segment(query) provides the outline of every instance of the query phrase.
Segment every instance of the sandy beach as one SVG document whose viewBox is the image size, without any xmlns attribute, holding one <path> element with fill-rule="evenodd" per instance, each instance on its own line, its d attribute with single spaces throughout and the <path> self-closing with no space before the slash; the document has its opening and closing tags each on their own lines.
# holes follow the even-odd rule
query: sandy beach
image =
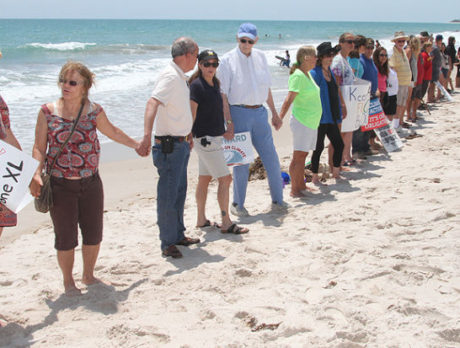
<svg viewBox="0 0 460 348">
<path fill-rule="evenodd" d="M 108 151 L 126 160 L 101 164 L 101 174 L 105 189 L 105 217 L 104 238 L 95 274 L 108 284 L 83 287 L 83 296 L 70 298 L 62 294 L 61 274 L 57 265 L 53 231 L 48 215 L 36 213 L 30 205 L 19 215 L 19 227 L 4 230 L 0 243 L 0 318 L 9 323 L 0 330 L 0 347 L 156 347 L 460 347 L 460 152 L 460 94 L 456 93 L 453 103 L 433 103 L 430 116 L 425 110 L 414 128 L 420 137 L 404 141 L 403 151 L 372 156 L 343 175 L 349 180 L 336 184 L 328 180 L 329 185 L 303 199 L 289 198 L 289 186 L 283 191 L 290 207 L 286 214 L 270 211 L 270 199 L 266 180 L 250 181 L 246 208 L 252 216 L 237 221 L 251 230 L 245 236 L 223 235 L 215 228 L 195 229 L 196 211 L 194 193 L 197 177 L 197 158 L 192 154 L 189 167 L 189 186 L 185 215 L 189 235 L 200 238 L 202 243 L 189 248 L 180 247 L 185 258 L 177 260 L 161 258 L 156 220 L 156 174 L 150 158 L 128 158 L 113 149 Z M 277 147 L 284 170 L 288 167 L 292 148 L 289 125 L 285 124 L 280 132 L 275 134 Z M 215 182 L 208 197 L 208 218 L 216 221 L 219 217 Z M 74 269 L 76 280 L 82 275 L 79 246 Z"/>
</svg>

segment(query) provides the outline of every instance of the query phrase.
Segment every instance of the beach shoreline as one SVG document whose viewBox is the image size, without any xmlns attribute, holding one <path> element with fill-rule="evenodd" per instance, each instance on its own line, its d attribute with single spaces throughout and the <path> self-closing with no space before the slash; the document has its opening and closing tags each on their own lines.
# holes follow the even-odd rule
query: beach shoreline
<svg viewBox="0 0 460 348">
<path fill-rule="evenodd" d="M 62 295 L 61 275 L 56 262 L 51 225 L 46 224 L 21 232 L 14 240 L 8 239 L 9 229 L 5 229 L 0 243 L 1 317 L 9 324 L 0 330 L 0 339 L 7 346 L 57 347 L 102 346 L 254 346 L 276 347 L 283 346 L 457 346 L 460 342 L 460 318 L 457 311 L 460 298 L 460 260 L 459 201 L 460 159 L 458 134 L 460 130 L 460 93 L 455 93 L 453 103 L 431 104 L 431 117 L 425 110 L 414 128 L 420 136 L 405 141 L 402 151 L 372 156 L 344 174 L 348 180 L 335 185 L 330 179 L 327 186 L 303 199 L 289 198 L 289 185 L 283 190 L 290 207 L 286 214 L 270 210 L 270 198 L 266 180 L 250 181 L 246 206 L 251 216 L 235 220 L 251 230 L 246 236 L 223 235 L 216 228 L 195 229 L 196 210 L 194 191 L 196 183 L 196 158 L 192 154 L 189 170 L 189 185 L 184 217 L 189 235 L 201 238 L 201 244 L 188 248 L 181 248 L 185 258 L 179 260 L 163 259 L 160 254 L 155 208 L 156 174 L 150 157 L 100 164 L 105 190 L 104 238 L 95 274 L 111 284 L 83 287 L 83 297 L 71 298 Z M 274 134 L 282 166 L 285 170 L 289 164 L 292 149 L 289 126 L 286 119 L 282 131 Z M 208 200 L 208 218 L 215 222 L 219 215 L 215 197 L 217 185 L 211 184 Z M 80 247 L 78 247 L 74 273 L 78 280 L 81 272 Z M 19 218 L 34 221 L 36 213 L 26 215 Z"/>
</svg>

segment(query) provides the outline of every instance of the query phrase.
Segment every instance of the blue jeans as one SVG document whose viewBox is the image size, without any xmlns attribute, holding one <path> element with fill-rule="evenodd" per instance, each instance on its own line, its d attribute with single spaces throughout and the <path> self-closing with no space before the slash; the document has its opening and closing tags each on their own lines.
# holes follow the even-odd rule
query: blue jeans
<svg viewBox="0 0 460 348">
<path fill-rule="evenodd" d="M 249 109 L 238 106 L 230 106 L 230 111 L 234 125 L 234 129 L 235 133 L 245 132 L 249 131 L 251 135 L 253 145 L 260 157 L 267 173 L 272 202 L 279 203 L 283 203 L 283 185 L 281 177 L 281 172 L 279 160 L 273 141 L 271 128 L 268 122 L 268 115 L 267 110 L 263 107 L 255 109 Z M 233 202 L 237 204 L 241 209 L 244 206 L 249 175 L 249 165 L 242 165 L 233 168 Z"/>
<path fill-rule="evenodd" d="M 152 152 L 153 162 L 158 171 L 159 177 L 157 188 L 157 212 L 158 224 L 160 232 L 161 248 L 163 250 L 170 246 L 175 244 L 183 239 L 185 228 L 183 219 L 184 209 L 187 187 L 187 167 L 190 154 L 189 142 L 184 141 L 182 142 L 174 142 L 174 149 L 172 153 L 166 154 L 162 153 L 161 148 L 161 144 L 155 144 L 152 148 Z"/>
</svg>

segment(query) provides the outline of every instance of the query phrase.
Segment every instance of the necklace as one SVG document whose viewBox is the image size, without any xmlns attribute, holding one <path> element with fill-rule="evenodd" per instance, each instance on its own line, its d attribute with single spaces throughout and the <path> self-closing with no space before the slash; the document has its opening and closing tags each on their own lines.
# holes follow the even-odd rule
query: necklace
<svg viewBox="0 0 460 348">
<path fill-rule="evenodd" d="M 330 73 L 328 69 L 326 70 L 323 66 L 322 71 L 323 69 L 323 75 L 328 79 L 330 79 Z"/>
</svg>

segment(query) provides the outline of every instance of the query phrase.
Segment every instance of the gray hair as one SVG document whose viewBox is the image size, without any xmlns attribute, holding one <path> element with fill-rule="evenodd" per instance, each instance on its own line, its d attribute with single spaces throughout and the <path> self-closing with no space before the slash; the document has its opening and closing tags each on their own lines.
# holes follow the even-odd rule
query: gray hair
<svg viewBox="0 0 460 348">
<path fill-rule="evenodd" d="M 171 49 L 171 54 L 173 58 L 185 55 L 185 54 L 194 52 L 196 50 L 197 44 L 191 38 L 185 37 L 180 37 L 173 42 Z"/>
</svg>

